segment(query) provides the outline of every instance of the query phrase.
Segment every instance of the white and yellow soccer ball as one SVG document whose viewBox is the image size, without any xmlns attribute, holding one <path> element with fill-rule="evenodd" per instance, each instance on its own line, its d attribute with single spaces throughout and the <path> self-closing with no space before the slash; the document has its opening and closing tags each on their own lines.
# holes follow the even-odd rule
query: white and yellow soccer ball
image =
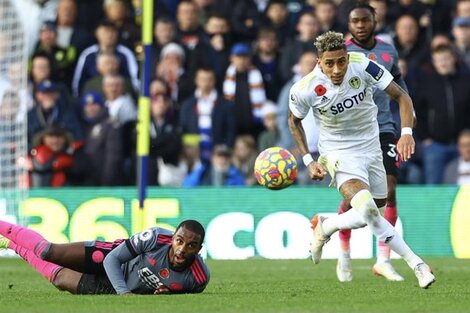
<svg viewBox="0 0 470 313">
<path fill-rule="evenodd" d="M 288 150 L 280 147 L 271 147 L 262 151 L 257 157 L 254 167 L 254 174 L 259 184 L 269 189 L 276 190 L 282 189 L 287 187 L 294 183 L 296 177 L 298 172 L 296 159 Z"/>
</svg>

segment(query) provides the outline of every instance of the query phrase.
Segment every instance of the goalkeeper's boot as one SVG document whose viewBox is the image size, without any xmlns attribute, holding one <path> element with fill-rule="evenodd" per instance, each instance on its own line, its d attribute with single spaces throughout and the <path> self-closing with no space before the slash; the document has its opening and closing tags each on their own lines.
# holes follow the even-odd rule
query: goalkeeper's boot
<svg viewBox="0 0 470 313">
<path fill-rule="evenodd" d="M 414 268 L 414 272 L 418 280 L 419 284 L 420 287 L 426 289 L 433 283 L 434 283 L 436 279 L 428 265 L 424 263 L 420 263 Z"/>
<path fill-rule="evenodd" d="M 315 214 L 311 221 L 311 227 L 314 233 L 314 238 L 312 243 L 310 247 L 311 257 L 314 264 L 319 264 L 322 254 L 322 250 L 324 245 L 330 240 L 330 236 L 326 235 L 323 230 L 322 225 L 323 221 L 327 218 Z"/>
<path fill-rule="evenodd" d="M 9 239 L 2 236 L 0 236 L 0 250 L 3 249 L 8 249 L 8 245 L 10 241 Z"/>
<path fill-rule="evenodd" d="M 352 275 L 352 271 L 351 258 L 341 257 L 338 260 L 336 270 L 337 277 L 340 282 L 348 282 L 352 281 L 353 276 Z"/>
<path fill-rule="evenodd" d="M 382 276 L 388 280 L 391 281 L 404 281 L 404 278 L 399 274 L 395 270 L 390 262 L 391 261 L 384 261 L 386 262 L 377 263 L 373 265 L 372 271 L 375 275 Z"/>
</svg>

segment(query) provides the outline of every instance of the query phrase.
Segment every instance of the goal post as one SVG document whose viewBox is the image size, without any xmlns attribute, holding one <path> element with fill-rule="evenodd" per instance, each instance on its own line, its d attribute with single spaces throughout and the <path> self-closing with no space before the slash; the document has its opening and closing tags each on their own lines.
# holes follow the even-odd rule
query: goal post
<svg viewBox="0 0 470 313">
<path fill-rule="evenodd" d="M 27 86 L 27 48 L 24 27 L 14 0 L 0 0 L 0 219 L 20 223 L 19 208 L 22 202 L 27 196 L 27 172 L 21 167 L 17 166 L 18 160 L 27 155 L 27 101 L 28 97 Z"/>
</svg>

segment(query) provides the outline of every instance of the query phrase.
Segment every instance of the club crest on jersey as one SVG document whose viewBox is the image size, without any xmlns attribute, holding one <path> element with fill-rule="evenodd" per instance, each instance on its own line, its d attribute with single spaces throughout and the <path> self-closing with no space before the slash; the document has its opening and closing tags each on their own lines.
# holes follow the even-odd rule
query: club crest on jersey
<svg viewBox="0 0 470 313">
<path fill-rule="evenodd" d="M 323 85 L 319 84 L 321 85 L 317 85 L 314 90 L 318 97 L 319 96 L 323 96 L 326 92 L 327 90 Z"/>
<path fill-rule="evenodd" d="M 319 108 L 318 110 L 320 115 L 323 115 L 327 113 L 327 110 L 322 108 Z"/>
<path fill-rule="evenodd" d="M 290 95 L 290 99 L 294 104 L 296 101 L 296 97 L 292 92 Z"/>
<path fill-rule="evenodd" d="M 377 56 L 373 53 L 370 53 L 368 56 L 369 59 L 375 61 L 377 60 Z"/>
<path fill-rule="evenodd" d="M 359 77 L 357 76 L 352 77 L 349 81 L 350 88 L 351 87 L 355 89 L 358 89 L 360 87 L 361 83 L 361 81 Z"/>
</svg>

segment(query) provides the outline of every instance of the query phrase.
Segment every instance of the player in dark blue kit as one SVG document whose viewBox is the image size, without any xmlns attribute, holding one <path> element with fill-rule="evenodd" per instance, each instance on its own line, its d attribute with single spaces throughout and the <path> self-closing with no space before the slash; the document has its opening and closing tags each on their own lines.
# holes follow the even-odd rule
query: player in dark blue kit
<svg viewBox="0 0 470 313">
<path fill-rule="evenodd" d="M 0 248 L 11 248 L 24 259 L 55 286 L 62 290 L 66 290 L 74 294 L 150 294 L 193 293 L 202 292 L 208 284 L 210 276 L 208 268 L 198 253 L 202 247 L 205 234 L 203 226 L 195 220 L 186 220 L 179 224 L 175 233 L 165 229 L 156 227 L 145 230 L 132 236 L 128 239 L 122 239 L 111 242 L 92 241 L 63 244 L 57 244 L 51 243 L 34 231 L 21 226 L 0 221 L 0 234 L 5 238 L 0 238 Z"/>
<path fill-rule="evenodd" d="M 368 58 L 377 62 L 386 68 L 394 77 L 394 81 L 406 91 L 407 87 L 398 68 L 398 53 L 393 46 L 382 41 L 374 36 L 374 31 L 376 24 L 374 8 L 365 2 L 359 2 L 350 9 L 348 27 L 352 38 L 346 42 L 347 52 L 361 52 Z M 383 161 L 387 176 L 388 194 L 385 212 L 381 212 L 391 224 L 395 225 L 397 218 L 396 189 L 399 160 L 396 145 L 399 135 L 390 110 L 390 98 L 383 90 L 374 90 L 373 98 L 378 108 L 377 118 L 379 125 L 381 147 L 383 152 Z M 337 275 L 339 280 L 343 282 L 352 281 L 352 273 L 350 257 L 350 243 L 351 230 L 340 230 L 340 237 L 341 251 L 337 267 Z M 391 281 L 402 281 L 403 277 L 397 273 L 390 263 L 390 249 L 384 242 L 379 242 L 377 261 L 372 270 L 376 274 L 382 276 Z M 338 211 L 342 213 L 350 209 L 341 202 Z M 402 133 L 412 133 L 411 128 L 403 128 Z"/>
</svg>

